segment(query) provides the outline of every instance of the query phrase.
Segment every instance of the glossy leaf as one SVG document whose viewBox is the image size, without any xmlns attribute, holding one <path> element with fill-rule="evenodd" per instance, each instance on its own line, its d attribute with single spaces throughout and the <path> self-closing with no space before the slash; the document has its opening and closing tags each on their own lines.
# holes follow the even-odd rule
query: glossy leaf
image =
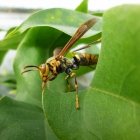
<svg viewBox="0 0 140 140">
<path fill-rule="evenodd" d="M 16 89 L 16 82 L 15 75 L 11 73 L 7 73 L 5 74 L 0 74 L 0 97 L 4 96 L 8 96 L 14 98 L 15 97 Z"/>
<path fill-rule="evenodd" d="M 4 58 L 8 51 L 9 50 L 1 50 L 0 48 L 0 66 L 2 63 Z M 6 35 L 15 29 L 15 26 L 14 28 L 10 28 L 7 32 Z M 1 41 L 0 43 L 1 44 Z M 0 46 L 1 48 L 1 45 Z"/>
<path fill-rule="evenodd" d="M 139 13 L 140 5 L 121 5 L 113 8 L 105 12 L 103 19 L 104 20 L 102 38 L 102 47 L 100 55 L 98 64 L 96 69 L 95 76 L 90 86 L 87 90 L 79 91 L 79 96 L 81 109 L 76 111 L 75 106 L 75 92 L 67 93 L 61 93 L 54 90 L 52 91 L 46 89 L 43 95 L 43 100 L 44 110 L 48 120 L 54 132 L 58 137 L 60 139 L 73 139 L 77 140 L 82 139 L 92 139 L 97 140 L 101 139 L 112 140 L 124 139 L 129 140 L 138 140 L 140 136 L 140 125 L 139 127 L 140 119 L 140 77 L 139 79 L 140 71 L 140 58 L 139 60 L 140 52 L 140 31 L 139 33 L 140 27 L 140 15 Z"/>
<path fill-rule="evenodd" d="M 0 136 L 1 140 L 12 139 L 16 140 L 23 139 L 32 139 L 36 140 L 41 139 L 41 140 L 52 139 L 57 139 L 57 138 L 52 131 L 50 127 L 45 119 L 42 109 L 38 107 L 34 106 L 30 104 L 24 103 L 19 101 L 13 100 L 7 97 L 4 97 L 0 99 L 0 113 L 1 111 L 0 120 Z"/>
<path fill-rule="evenodd" d="M 16 49 L 17 47 L 24 37 L 26 33 L 24 32 L 26 31 L 30 28 L 40 26 L 47 26 L 52 27 L 61 31 L 69 35 L 73 35 L 73 34 L 79 26 L 87 20 L 91 18 L 93 18 L 93 16 L 79 12 L 74 11 L 66 9 L 56 8 L 52 9 L 48 9 L 40 11 L 32 15 L 28 18 L 18 27 L 12 32 L 9 34 L 7 36 L 1 43 L 0 41 L 0 49 Z M 100 33 L 100 24 L 101 24 L 100 22 L 92 28 L 94 30 L 90 30 L 89 33 L 84 36 L 85 38 L 90 36 L 94 34 Z M 66 17 L 68 18 L 63 18 Z"/>
</svg>

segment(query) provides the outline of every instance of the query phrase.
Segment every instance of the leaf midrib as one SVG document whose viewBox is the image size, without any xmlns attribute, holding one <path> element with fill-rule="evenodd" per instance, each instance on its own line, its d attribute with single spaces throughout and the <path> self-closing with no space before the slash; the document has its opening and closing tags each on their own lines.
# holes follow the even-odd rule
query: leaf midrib
<svg viewBox="0 0 140 140">
<path fill-rule="evenodd" d="M 99 89 L 95 87 L 94 88 L 90 86 L 89 88 L 93 89 L 94 90 L 108 95 L 116 98 L 124 101 L 132 105 L 132 106 L 139 107 L 140 109 L 140 104 L 137 103 L 133 101 L 127 99 L 121 96 L 119 96 L 114 93 L 113 93 Z"/>
</svg>

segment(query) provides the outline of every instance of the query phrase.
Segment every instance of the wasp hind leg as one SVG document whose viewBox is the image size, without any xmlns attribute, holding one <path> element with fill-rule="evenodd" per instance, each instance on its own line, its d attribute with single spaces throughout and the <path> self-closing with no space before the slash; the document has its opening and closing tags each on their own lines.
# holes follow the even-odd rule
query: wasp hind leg
<svg viewBox="0 0 140 140">
<path fill-rule="evenodd" d="M 72 73 L 65 78 L 66 79 L 69 90 L 70 90 L 70 85 L 68 81 L 69 78 L 74 76 L 75 80 L 75 84 L 76 94 L 76 109 L 80 109 L 79 101 L 78 92 L 78 86 L 76 78 L 76 74 L 74 73 Z"/>
<path fill-rule="evenodd" d="M 94 44 L 95 43 L 101 42 L 102 38 L 100 38 L 88 44 L 87 45 L 75 50 L 72 52 L 72 56 L 73 56 L 73 52 L 74 52 L 85 49 L 91 47 L 90 45 Z"/>
</svg>

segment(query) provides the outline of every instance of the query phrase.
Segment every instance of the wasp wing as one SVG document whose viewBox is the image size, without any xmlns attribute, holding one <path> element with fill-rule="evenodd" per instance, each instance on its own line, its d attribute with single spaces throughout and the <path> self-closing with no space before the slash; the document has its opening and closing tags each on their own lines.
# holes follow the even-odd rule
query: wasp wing
<svg viewBox="0 0 140 140">
<path fill-rule="evenodd" d="M 62 47 L 58 47 L 54 49 L 56 50 L 53 51 L 53 56 L 56 56 L 54 57 L 58 56 L 63 48 Z"/>
<path fill-rule="evenodd" d="M 71 48 L 73 44 L 87 32 L 99 19 L 100 18 L 93 18 L 89 20 L 82 24 L 75 33 L 64 47 L 59 54 L 59 55 L 56 56 L 57 60 L 58 59 L 62 56 L 64 56 L 67 51 Z"/>
</svg>

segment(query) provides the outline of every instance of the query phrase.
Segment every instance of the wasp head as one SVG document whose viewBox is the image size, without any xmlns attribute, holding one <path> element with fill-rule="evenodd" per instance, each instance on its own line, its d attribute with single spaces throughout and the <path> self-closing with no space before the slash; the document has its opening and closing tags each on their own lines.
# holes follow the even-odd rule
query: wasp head
<svg viewBox="0 0 140 140">
<path fill-rule="evenodd" d="M 42 91 L 44 91 L 45 86 L 47 82 L 49 79 L 49 77 L 48 76 L 50 71 L 49 70 L 49 66 L 47 64 L 43 64 L 39 66 L 37 66 L 29 65 L 24 67 L 24 69 L 28 69 L 28 70 L 24 70 L 21 74 L 21 75 L 25 73 L 26 72 L 32 71 L 36 71 L 36 70 L 40 72 L 40 75 L 42 79 Z M 33 69 L 29 69 L 30 68 L 35 68 Z"/>
</svg>

